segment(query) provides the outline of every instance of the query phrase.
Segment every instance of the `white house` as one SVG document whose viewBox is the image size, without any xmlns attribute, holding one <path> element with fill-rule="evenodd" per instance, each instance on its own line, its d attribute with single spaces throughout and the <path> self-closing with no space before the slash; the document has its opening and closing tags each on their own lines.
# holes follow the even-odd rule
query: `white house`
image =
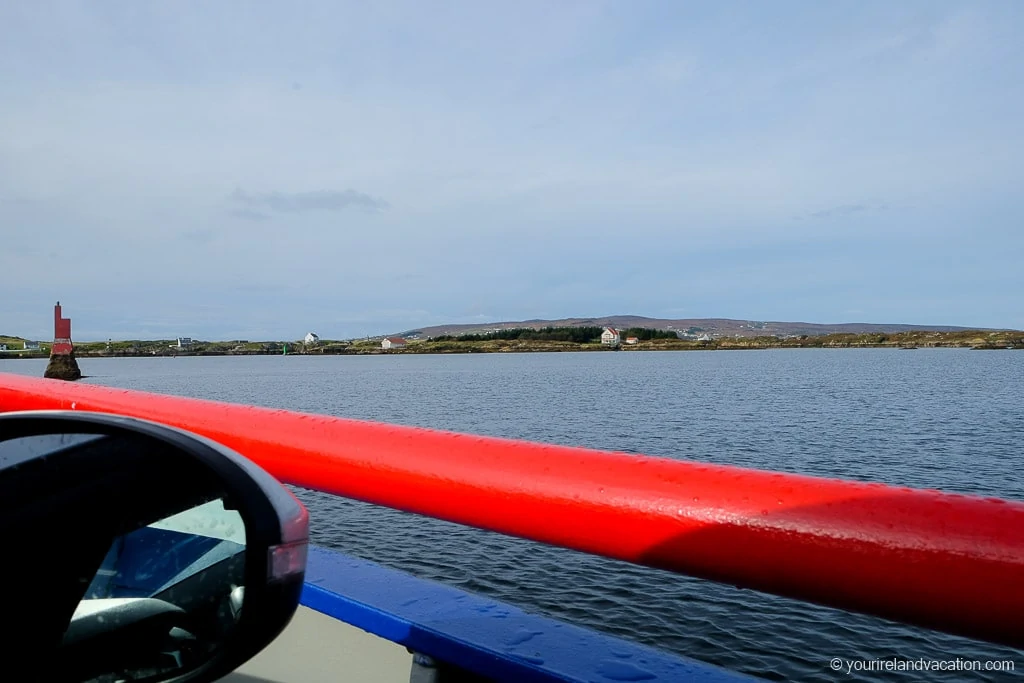
<svg viewBox="0 0 1024 683">
<path fill-rule="evenodd" d="M 7 351 L 8 349 L 7 344 L 0 344 L 0 351 Z"/>
<path fill-rule="evenodd" d="M 190 348 L 193 344 L 192 338 L 184 337 L 176 339 L 176 347 L 180 349 Z"/>
<path fill-rule="evenodd" d="M 308 345 L 316 345 L 319 341 L 319 336 L 312 332 L 309 332 L 304 338 L 304 343 Z"/>
<path fill-rule="evenodd" d="M 30 341 L 26 340 L 24 343 L 24 350 L 40 350 L 40 342 L 36 341 Z"/>
<path fill-rule="evenodd" d="M 708 342 L 712 340 L 711 336 L 709 334 L 705 333 L 699 336 L 697 340 L 701 342 Z"/>
<path fill-rule="evenodd" d="M 404 348 L 407 343 L 405 339 L 398 337 L 388 337 L 382 341 L 381 345 L 383 350 L 399 349 Z"/>
<path fill-rule="evenodd" d="M 621 340 L 619 331 L 611 327 L 605 327 L 601 335 L 601 344 L 615 346 L 620 344 Z"/>
<path fill-rule="evenodd" d="M 633 336 L 634 337 L 627 337 L 625 341 L 626 345 L 634 345 L 638 344 L 639 340 L 637 337 Z"/>
</svg>

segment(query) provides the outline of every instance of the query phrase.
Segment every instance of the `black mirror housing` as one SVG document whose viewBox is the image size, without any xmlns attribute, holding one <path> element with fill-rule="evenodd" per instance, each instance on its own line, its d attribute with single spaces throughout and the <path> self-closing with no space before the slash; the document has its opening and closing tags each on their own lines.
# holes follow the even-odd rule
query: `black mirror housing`
<svg viewBox="0 0 1024 683">
<path fill-rule="evenodd" d="M 5 679 L 87 681 L 207 681 L 222 677 L 259 652 L 283 630 L 295 612 L 304 581 L 309 514 L 287 489 L 246 458 L 208 439 L 159 424 L 112 415 L 58 411 L 0 414 L 0 573 L 0 586 L 6 587 L 5 610 L 12 623 L 12 637 L 0 639 Z"/>
</svg>

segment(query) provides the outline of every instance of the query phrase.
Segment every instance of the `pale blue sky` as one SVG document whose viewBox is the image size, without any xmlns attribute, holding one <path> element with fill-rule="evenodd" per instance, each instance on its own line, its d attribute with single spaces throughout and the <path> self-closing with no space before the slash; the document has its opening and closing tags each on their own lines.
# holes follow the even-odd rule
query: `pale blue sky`
<svg viewBox="0 0 1024 683">
<path fill-rule="evenodd" d="M 387 333 L 435 323 L 630 313 L 660 317 L 730 317 L 769 320 L 904 322 L 1024 328 L 1024 2 L 552 2 L 142 2 L 0 3 L 0 333 L 50 336 L 51 305 L 62 299 L 79 340 L 113 337 L 298 338 L 310 329 L 328 338 Z"/>
</svg>

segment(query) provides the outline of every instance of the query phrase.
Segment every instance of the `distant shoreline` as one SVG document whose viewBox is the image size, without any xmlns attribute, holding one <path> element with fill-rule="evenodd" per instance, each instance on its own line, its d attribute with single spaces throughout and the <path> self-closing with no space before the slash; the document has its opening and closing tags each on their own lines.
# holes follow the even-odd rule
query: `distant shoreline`
<svg viewBox="0 0 1024 683">
<path fill-rule="evenodd" d="M 314 345 L 291 342 L 195 342 L 191 348 L 176 348 L 166 340 L 76 344 L 75 355 L 79 358 L 110 358 L 284 355 L 395 355 L 422 354 L 653 351 L 761 350 L 787 348 L 887 348 L 902 349 L 937 348 L 964 348 L 980 350 L 1024 350 L 1024 331 L 998 331 L 914 332 L 887 334 L 840 334 L 779 337 L 720 337 L 702 341 L 690 338 L 645 340 L 632 344 L 624 343 L 614 348 L 597 343 L 488 338 L 465 341 L 449 338 L 441 340 L 409 340 L 405 348 L 382 350 L 380 340 L 322 341 Z M 49 357 L 48 344 L 42 350 L 25 352 L 19 350 L 0 352 L 0 358 L 21 358 L 44 359 Z"/>
</svg>

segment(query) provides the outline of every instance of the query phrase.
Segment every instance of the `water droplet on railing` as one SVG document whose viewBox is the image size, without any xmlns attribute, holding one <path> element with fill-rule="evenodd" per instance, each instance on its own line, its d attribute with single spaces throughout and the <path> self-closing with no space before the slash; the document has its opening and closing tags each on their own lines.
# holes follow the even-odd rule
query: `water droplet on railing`
<svg viewBox="0 0 1024 683">
<path fill-rule="evenodd" d="M 524 643 L 539 635 L 543 635 L 542 631 L 530 630 L 521 628 L 509 638 L 508 644 L 511 646 L 516 646 Z"/>
<path fill-rule="evenodd" d="M 618 681 L 638 681 L 655 679 L 656 675 L 629 663 L 617 661 L 606 661 L 601 663 L 598 669 L 598 673 L 602 676 L 608 679 Z"/>
</svg>

